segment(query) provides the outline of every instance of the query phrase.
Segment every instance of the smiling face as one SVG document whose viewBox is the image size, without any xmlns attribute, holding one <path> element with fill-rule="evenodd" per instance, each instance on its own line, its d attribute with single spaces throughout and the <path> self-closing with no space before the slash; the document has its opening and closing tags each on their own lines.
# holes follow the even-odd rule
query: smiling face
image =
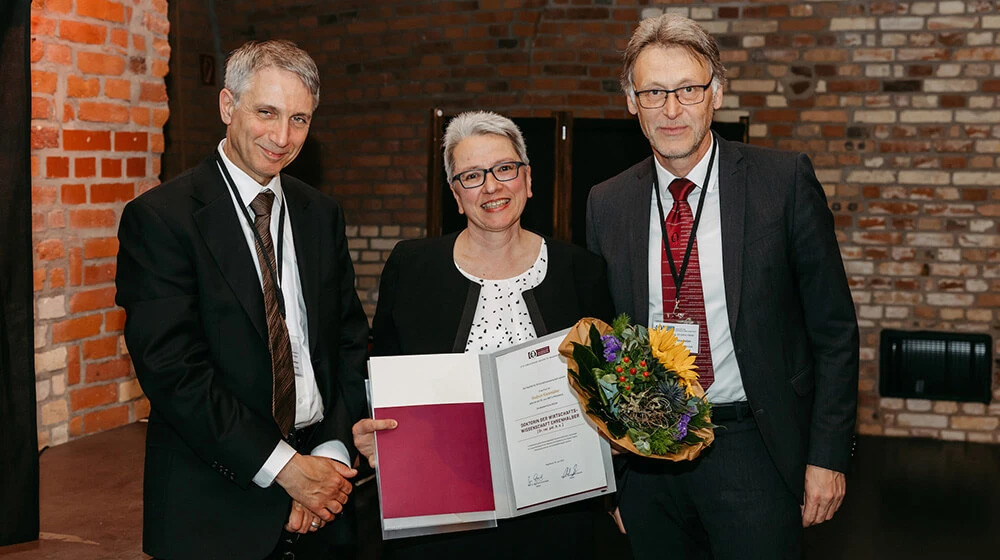
<svg viewBox="0 0 1000 560">
<path fill-rule="evenodd" d="M 228 158 L 238 167 L 259 183 L 265 185 L 297 156 L 307 136 L 313 111 L 314 98 L 306 86 L 294 73 L 271 67 L 260 70 L 254 75 L 237 103 L 229 89 L 223 89 L 220 95 L 220 115 L 227 128 L 224 150 Z"/>
<path fill-rule="evenodd" d="M 465 189 L 456 180 L 450 185 L 461 214 L 467 215 L 469 229 L 494 232 L 504 231 L 518 224 L 528 198 L 532 196 L 531 187 L 530 166 L 523 166 L 515 179 L 504 182 L 497 181 L 493 174 L 487 172 L 485 184 L 477 188 Z M 472 169 L 488 169 L 499 163 L 521 161 L 515 149 L 507 138 L 494 134 L 468 136 L 455 146 L 453 153 L 453 174 L 459 174 Z"/>
<path fill-rule="evenodd" d="M 630 95 L 627 99 L 629 111 L 638 117 L 643 133 L 649 140 L 659 163 L 674 175 L 683 177 L 707 152 L 711 144 L 708 134 L 715 110 L 721 108 L 722 94 L 713 86 L 706 89 L 704 101 L 694 105 L 681 105 L 673 94 L 669 95 L 665 105 L 656 109 L 643 109 Z M 642 50 L 636 59 L 632 74 L 632 81 L 636 91 L 655 89 L 671 90 L 685 86 L 706 84 L 711 78 L 711 70 L 703 61 L 682 48 L 653 45 Z"/>
</svg>

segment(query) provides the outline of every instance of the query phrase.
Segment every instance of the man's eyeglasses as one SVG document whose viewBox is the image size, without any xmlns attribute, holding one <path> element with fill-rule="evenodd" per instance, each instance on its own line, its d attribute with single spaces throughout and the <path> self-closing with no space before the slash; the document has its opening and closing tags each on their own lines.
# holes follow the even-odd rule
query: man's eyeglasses
<svg viewBox="0 0 1000 560">
<path fill-rule="evenodd" d="M 646 109 L 656 109 L 664 106 L 670 94 L 673 93 L 681 105 L 693 105 L 698 104 L 704 101 L 706 90 L 711 86 L 714 79 L 714 73 L 708 83 L 703 85 L 690 85 L 670 90 L 658 89 L 653 89 L 637 91 L 635 93 L 639 106 Z"/>
<path fill-rule="evenodd" d="M 518 177 L 520 167 L 527 165 L 522 162 L 513 161 L 499 163 L 487 169 L 471 169 L 455 175 L 451 179 L 452 184 L 457 180 L 463 188 L 468 189 L 476 188 L 482 186 L 485 182 L 488 173 L 493 175 L 497 181 L 504 182 L 510 181 Z"/>
</svg>

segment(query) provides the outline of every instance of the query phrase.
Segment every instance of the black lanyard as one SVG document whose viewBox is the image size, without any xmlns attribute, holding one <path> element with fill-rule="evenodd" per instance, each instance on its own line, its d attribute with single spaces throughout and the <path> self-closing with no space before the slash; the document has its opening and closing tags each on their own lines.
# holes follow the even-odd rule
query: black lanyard
<svg viewBox="0 0 1000 560">
<path fill-rule="evenodd" d="M 685 276 L 704 204 L 705 197 L 708 189 L 717 149 L 717 141 L 713 138 L 713 145 L 704 182 L 702 187 L 694 220 L 679 273 L 673 259 L 665 222 L 665 217 L 659 189 L 658 176 L 655 159 L 653 161 L 653 186 L 656 197 L 663 244 L 675 286 L 675 308 L 679 304 L 681 287 Z M 664 316 L 666 316 L 666 302 L 664 302 Z"/>
<path fill-rule="evenodd" d="M 283 249 L 283 229 L 285 214 L 285 206 L 279 201 L 279 212 L 278 233 L 276 255 L 276 270 L 265 256 L 264 263 L 276 289 L 280 315 L 284 319 L 286 315 L 284 298 L 279 280 L 280 279 Z M 220 154 L 216 151 L 217 162 L 225 180 L 244 216 L 256 241 L 263 250 L 264 244 L 256 228 L 254 219 L 244 204 L 233 180 Z"/>
</svg>

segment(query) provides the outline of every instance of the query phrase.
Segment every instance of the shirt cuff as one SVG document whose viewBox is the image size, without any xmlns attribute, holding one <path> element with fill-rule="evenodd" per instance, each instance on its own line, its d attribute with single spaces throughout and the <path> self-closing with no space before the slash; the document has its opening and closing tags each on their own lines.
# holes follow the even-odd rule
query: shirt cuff
<svg viewBox="0 0 1000 560">
<path fill-rule="evenodd" d="M 319 445 L 311 451 L 311 456 L 318 456 L 328 458 L 340 462 L 346 466 L 351 467 L 350 457 L 345 444 L 338 440 L 330 440 Z"/>
<path fill-rule="evenodd" d="M 270 486 L 278 474 L 288 463 L 296 453 L 295 449 L 282 439 L 254 477 L 253 482 L 262 488 L 266 488 Z"/>
</svg>

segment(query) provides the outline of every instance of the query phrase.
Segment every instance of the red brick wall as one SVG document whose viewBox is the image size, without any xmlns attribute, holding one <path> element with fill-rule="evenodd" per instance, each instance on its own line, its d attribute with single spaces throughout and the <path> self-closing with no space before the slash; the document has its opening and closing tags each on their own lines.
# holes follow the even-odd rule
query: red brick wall
<svg viewBox="0 0 1000 560">
<path fill-rule="evenodd" d="M 910 2 L 758 1 L 723 2 L 596 0 L 489 0 L 342 2 L 261 0 L 236 3 L 219 14 L 219 39 L 225 51 L 248 38 L 284 37 L 295 40 L 318 59 L 323 79 L 322 101 L 311 131 L 321 146 L 325 188 L 347 207 L 360 292 L 372 312 L 380 266 L 395 240 L 424 232 L 429 109 L 489 108 L 515 115 L 544 116 L 567 109 L 582 117 L 629 118 L 617 86 L 621 50 L 639 17 L 671 10 L 693 17 L 719 38 L 731 77 L 720 119 L 750 115 L 752 143 L 807 152 L 812 157 L 833 209 L 861 323 L 862 335 L 859 429 L 865 434 L 907 435 L 987 442 L 1000 442 L 1000 406 L 880 398 L 877 391 L 878 335 L 882 328 L 976 331 L 1000 336 L 1000 238 L 998 234 L 1000 138 L 1000 13 L 995 2 L 950 0 Z M 213 107 L 218 89 L 200 89 L 191 93 L 191 101 Z M 195 20 L 204 3 L 178 0 L 181 12 L 190 12 Z M 187 63 L 178 70 L 183 76 L 195 70 Z M 185 133 L 178 131 L 176 142 L 186 144 Z"/>
<path fill-rule="evenodd" d="M 168 60 L 166 0 L 34 0 L 31 15 L 32 122 L 31 147 L 35 309 L 35 332 L 39 446 L 58 444 L 74 437 L 121 425 L 148 415 L 148 405 L 136 384 L 121 334 L 125 314 L 113 303 L 117 220 L 124 203 L 157 183 L 163 146 L 162 126 L 169 116 L 164 81 Z"/>
</svg>

